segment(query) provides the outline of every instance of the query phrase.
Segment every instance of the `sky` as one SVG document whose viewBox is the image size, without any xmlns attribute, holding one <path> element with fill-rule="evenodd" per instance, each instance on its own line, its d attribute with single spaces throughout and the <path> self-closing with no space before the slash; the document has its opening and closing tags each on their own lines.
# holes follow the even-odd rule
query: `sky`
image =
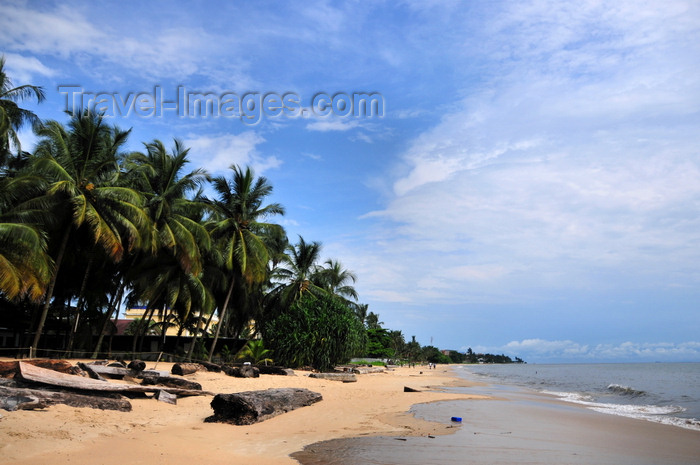
<svg viewBox="0 0 700 465">
<path fill-rule="evenodd" d="M 322 241 L 322 257 L 336 259 L 357 275 L 356 290 L 386 327 L 442 349 L 502 353 L 536 363 L 700 361 L 700 3 L 693 0 L 646 1 L 510 1 L 186 2 L 31 2 L 4 0 L 0 17 L 0 49 L 14 83 L 43 85 L 48 97 L 42 105 L 24 104 L 42 118 L 64 121 L 76 101 L 102 110 L 121 128 L 132 128 L 129 150 L 142 150 L 144 141 L 181 139 L 190 150 L 191 168 L 203 167 L 214 175 L 227 175 L 230 164 L 249 165 L 275 187 L 271 200 L 285 205 L 286 215 L 277 219 L 292 240 Z M 197 111 L 196 94 L 211 96 L 211 112 Z M 30 151 L 37 138 L 29 131 L 22 131 L 23 148 Z M 371 98 L 370 110 L 359 100 Z"/>
</svg>

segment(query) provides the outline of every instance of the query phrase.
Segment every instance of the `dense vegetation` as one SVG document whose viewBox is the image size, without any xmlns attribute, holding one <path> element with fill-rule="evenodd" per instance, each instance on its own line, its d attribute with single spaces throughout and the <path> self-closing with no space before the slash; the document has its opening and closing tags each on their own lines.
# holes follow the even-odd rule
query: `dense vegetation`
<svg viewBox="0 0 700 465">
<path fill-rule="evenodd" d="M 185 357 L 213 357 L 218 338 L 262 334 L 265 342 L 246 346 L 247 356 L 253 360 L 273 359 L 281 363 L 326 369 L 356 356 L 448 363 L 453 360 L 433 346 L 422 347 L 414 339 L 406 344 L 402 332 L 383 328 L 378 316 L 361 303 L 353 286 L 357 277 L 334 258 L 321 261 L 321 243 L 300 238 L 292 244 L 283 228 L 274 221 L 285 213 L 284 206 L 267 201 L 274 189 L 265 177 L 257 177 L 250 168 L 233 165 L 225 176 L 212 177 L 203 169 L 189 167 L 189 149 L 176 139 L 169 148 L 159 140 L 144 142 L 141 152 L 124 151 L 130 132 L 111 125 L 101 115 L 87 112 L 70 116 L 68 122 L 44 121 L 18 105 L 27 98 L 43 101 L 43 90 L 31 85 L 14 87 L 4 70 L 4 58 L 0 60 L 0 325 L 22 336 L 34 355 L 39 348 L 61 349 L 69 354 L 79 350 L 98 356 L 120 307 L 145 305 L 145 316 L 131 324 L 132 352 L 139 352 L 147 334 L 165 335 L 167 327 L 177 328 L 178 339 L 186 329 L 195 336 Z M 23 151 L 16 133 L 24 124 L 31 124 L 39 140 L 33 153 Z M 61 335 L 61 348 L 45 343 L 46 334 Z M 202 337 L 209 337 L 208 347 L 202 347 Z"/>
</svg>

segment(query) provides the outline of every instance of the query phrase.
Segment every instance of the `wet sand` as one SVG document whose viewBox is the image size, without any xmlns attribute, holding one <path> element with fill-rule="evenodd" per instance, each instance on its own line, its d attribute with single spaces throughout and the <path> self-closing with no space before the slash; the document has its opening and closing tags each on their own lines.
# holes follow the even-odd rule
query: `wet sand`
<svg viewBox="0 0 700 465">
<path fill-rule="evenodd" d="M 578 405 L 566 403 L 546 395 L 509 388 L 493 389 L 474 388 L 463 391 L 494 394 L 493 400 L 475 400 L 419 405 L 412 409 L 418 418 L 442 422 L 447 425 L 451 416 L 463 417 L 454 435 L 437 437 L 408 437 L 392 436 L 333 441 L 309 446 L 305 451 L 294 455 L 303 465 L 360 464 L 390 464 L 413 465 L 471 464 L 475 465 L 524 464 L 558 465 L 566 464 L 615 465 L 697 465 L 700 461 L 700 431 L 599 413 Z"/>
</svg>

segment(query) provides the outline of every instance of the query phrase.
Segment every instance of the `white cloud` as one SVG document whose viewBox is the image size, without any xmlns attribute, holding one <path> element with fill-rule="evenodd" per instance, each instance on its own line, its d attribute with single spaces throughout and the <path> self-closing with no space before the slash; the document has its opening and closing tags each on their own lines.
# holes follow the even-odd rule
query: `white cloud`
<svg viewBox="0 0 700 465">
<path fill-rule="evenodd" d="M 339 119 L 326 119 L 314 121 L 306 125 L 306 129 L 312 131 L 324 132 L 333 131 L 339 131 L 344 132 L 359 126 L 359 121 L 347 119 Z"/>
<path fill-rule="evenodd" d="M 46 66 L 35 57 L 28 57 L 14 53 L 4 53 L 6 60 L 6 73 L 13 78 L 13 85 L 17 86 L 32 82 L 35 75 L 54 76 L 56 71 Z"/>
<path fill-rule="evenodd" d="M 473 349 L 477 352 L 503 353 L 519 357 L 527 361 L 545 362 L 550 361 L 574 361 L 583 362 L 596 360 L 603 361 L 680 361 L 697 360 L 700 355 L 700 342 L 692 341 L 676 343 L 664 342 L 632 342 L 628 341 L 615 344 L 600 344 L 593 346 L 568 340 L 525 339 L 520 341 L 512 341 L 501 347 L 485 347 L 481 346 Z"/>
<path fill-rule="evenodd" d="M 417 136 L 402 155 L 402 165 L 388 178 L 394 190 L 384 209 L 365 215 L 365 219 L 381 225 L 394 239 L 379 259 L 404 264 L 399 282 L 381 281 L 377 285 L 403 289 L 429 306 L 431 295 L 421 293 L 419 286 L 445 279 L 455 284 L 444 298 L 455 302 L 485 289 L 474 285 L 480 279 L 500 288 L 503 302 L 532 289 L 598 289 L 614 286 L 663 288 L 683 283 L 688 286 L 700 284 L 700 274 L 692 271 L 700 258 L 700 250 L 689 245 L 700 241 L 700 164 L 698 156 L 697 108 L 700 104 L 700 63 L 692 57 L 700 54 L 700 21 L 687 19 L 689 3 L 679 1 L 659 16 L 634 3 L 612 8 L 606 2 L 563 6 L 558 3 L 515 5 L 498 21 L 485 23 L 479 50 L 470 51 L 481 59 L 484 72 L 495 74 L 487 86 L 475 87 L 434 127 Z M 462 266 L 499 271 L 480 275 L 466 273 L 451 280 L 442 271 Z M 429 260 L 405 258 L 428 250 L 432 251 Z M 500 62 L 499 54 L 512 59 Z"/>
<path fill-rule="evenodd" d="M 190 157 L 195 165 L 203 167 L 213 174 L 223 174 L 233 163 L 242 166 L 250 165 L 255 171 L 257 175 L 262 175 L 265 170 L 278 167 L 282 164 L 281 160 L 274 156 L 262 156 L 256 148 L 266 140 L 254 131 L 247 131 L 239 134 L 225 134 L 205 136 L 190 135 L 185 140 L 185 145 L 191 148 Z"/>
</svg>

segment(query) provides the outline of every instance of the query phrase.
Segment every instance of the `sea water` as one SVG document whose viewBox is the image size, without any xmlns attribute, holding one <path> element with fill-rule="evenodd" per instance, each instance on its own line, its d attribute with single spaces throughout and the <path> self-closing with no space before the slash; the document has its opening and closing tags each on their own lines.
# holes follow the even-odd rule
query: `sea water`
<svg viewBox="0 0 700 465">
<path fill-rule="evenodd" d="M 635 363 L 631 364 L 500 364 L 468 365 L 457 367 L 456 374 L 471 380 L 480 380 L 492 385 L 504 384 L 515 385 L 553 395 L 567 401 L 577 403 L 600 412 L 658 422 L 686 428 L 700 430 L 700 363 Z"/>
<path fill-rule="evenodd" d="M 447 401 L 414 405 L 410 410 L 416 417 L 454 427 L 454 434 L 427 437 L 371 436 L 326 441 L 308 446 L 305 451 L 291 455 L 304 465 L 459 465 L 529 464 L 630 465 L 686 465 L 698 463 L 692 453 L 676 458 L 668 448 L 660 447 L 658 456 L 642 458 L 637 454 L 608 450 L 606 444 L 597 444 L 598 436 L 593 439 L 578 438 L 577 423 L 569 421 L 585 408 L 607 413 L 674 425 L 686 429 L 700 431 L 700 363 L 679 364 L 466 365 L 452 367 L 457 375 L 469 381 L 481 381 L 477 386 L 445 388 L 448 392 L 488 395 L 510 404 L 506 408 L 486 401 Z M 557 439 L 550 438 L 540 419 L 563 408 L 565 421 L 552 424 L 562 436 Z M 531 434 L 521 421 L 539 423 Z M 451 421 L 452 416 L 463 417 L 464 421 L 456 423 Z M 569 407 L 558 398 L 573 403 Z M 555 395 L 557 402 L 550 402 Z"/>
</svg>

